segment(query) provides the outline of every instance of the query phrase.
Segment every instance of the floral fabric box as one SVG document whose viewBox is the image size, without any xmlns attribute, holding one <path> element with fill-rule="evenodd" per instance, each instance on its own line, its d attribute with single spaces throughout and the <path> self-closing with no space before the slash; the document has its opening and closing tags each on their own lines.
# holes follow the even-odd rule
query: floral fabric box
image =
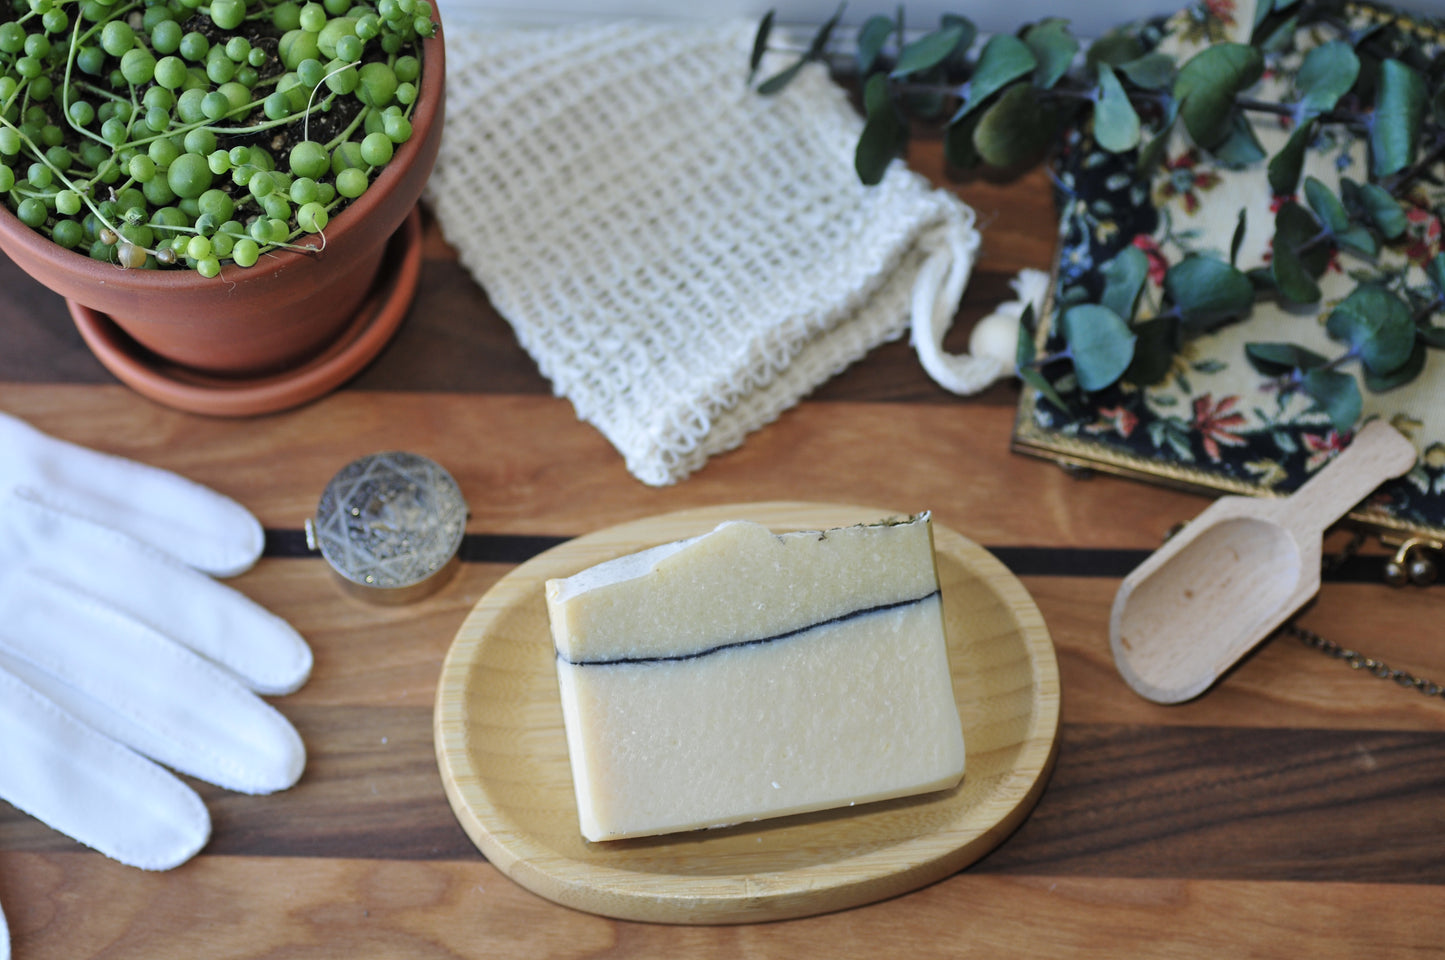
<svg viewBox="0 0 1445 960">
<path fill-rule="evenodd" d="M 1014 449 L 1077 465 L 1205 491 L 1267 495 L 1288 494 L 1321 468 L 1350 440 L 1319 402 L 1249 359 L 1249 344 L 1288 342 L 1326 358 L 1342 351 L 1326 326 L 1327 315 L 1360 283 L 1379 284 L 1411 304 L 1438 302 L 1429 271 L 1442 246 L 1444 147 L 1427 143 L 1419 148 L 1428 168 L 1397 193 L 1404 226 L 1371 256 L 1335 251 L 1319 276 L 1320 300 L 1308 309 L 1262 295 L 1243 317 L 1186 340 L 1163 374 L 1147 387 L 1123 381 L 1085 393 L 1067 363 L 1038 367 L 1051 391 L 1025 386 L 1014 435 Z M 1128 246 L 1144 253 L 1149 270 L 1133 321 L 1136 327 L 1162 308 L 1166 270 L 1192 254 L 1235 260 L 1240 270 L 1269 269 L 1277 214 L 1284 203 L 1304 204 L 1303 185 L 1312 177 L 1338 194 L 1369 178 L 1369 146 L 1364 132 L 1339 123 L 1320 122 L 1305 145 L 1298 192 L 1280 196 L 1271 187 L 1267 161 L 1290 143 L 1294 116 L 1253 116 L 1260 156 L 1230 163 L 1195 147 L 1177 123 L 1150 174 L 1140 175 L 1136 152 L 1115 155 L 1097 147 L 1088 124 L 1074 131 L 1055 169 L 1062 218 L 1052 295 L 1035 332 L 1035 353 L 1044 358 L 1061 352 L 1060 305 L 1100 298 L 1109 262 Z M 1374 383 L 1353 363 L 1362 403 L 1360 420 L 1383 417 L 1415 441 L 1422 456 L 1411 473 L 1382 487 L 1352 518 L 1395 535 L 1445 538 L 1445 351 L 1419 347 L 1423 367 L 1403 385 Z M 1248 94 L 1258 102 L 1289 102 L 1306 51 L 1341 37 L 1360 38 L 1419 64 L 1441 63 L 1445 25 L 1375 6 L 1338 4 L 1338 15 L 1290 29 L 1265 55 L 1263 77 Z M 1250 3 L 1210 0 L 1165 21 L 1131 27 L 1142 43 L 1184 62 L 1192 51 L 1221 40 L 1249 40 L 1256 21 Z"/>
</svg>

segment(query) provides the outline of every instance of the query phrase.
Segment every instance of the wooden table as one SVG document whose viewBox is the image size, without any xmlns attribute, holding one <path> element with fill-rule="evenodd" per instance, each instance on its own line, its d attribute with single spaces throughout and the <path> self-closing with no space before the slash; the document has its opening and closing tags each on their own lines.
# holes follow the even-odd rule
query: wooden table
<svg viewBox="0 0 1445 960">
<path fill-rule="evenodd" d="M 1358 673 L 1288 637 L 1274 637 L 1205 697 L 1183 706 L 1157 707 L 1131 693 L 1114 670 L 1106 641 L 1107 614 L 1120 577 L 1206 501 L 1104 476 L 1083 480 L 1009 450 L 1016 386 L 961 400 L 930 385 L 904 344 L 888 344 L 686 482 L 659 490 L 637 483 L 605 440 L 556 397 L 431 224 L 421 294 L 396 342 L 343 391 L 295 412 L 249 420 L 214 420 L 161 408 L 118 385 L 83 349 L 61 303 L 0 258 L 0 408 L 66 439 L 179 471 L 234 496 L 260 516 L 271 537 L 267 557 L 234 585 L 293 623 L 315 648 L 315 675 L 300 692 L 274 701 L 306 738 L 311 761 L 293 791 L 258 799 L 200 786 L 214 819 L 214 838 L 200 857 L 168 874 L 147 874 L 106 861 L 0 802 L 0 898 L 11 922 L 16 960 L 157 958 L 854 957 L 1394 957 L 1439 954 L 1445 925 L 1445 703 Z M 443 656 L 468 610 L 492 583 L 541 546 L 615 523 L 690 506 L 773 499 L 839 500 L 901 510 L 925 509 L 1009 562 L 1038 603 L 1057 644 L 1064 696 L 1057 768 L 1033 815 L 991 854 L 959 874 L 895 900 L 829 915 L 748 927 L 676 927 L 613 921 L 559 907 L 517 886 L 483 860 L 448 809 L 433 754 L 431 705 Z M 391 447 L 433 456 L 455 474 L 471 507 L 467 563 L 441 593 L 413 607 L 370 607 L 340 593 L 322 561 L 304 553 L 299 532 L 330 475 L 352 458 Z M 1300 623 L 1400 667 L 1445 680 L 1439 587 L 1392 590 L 1367 573 L 1332 577 Z M 1048 181 L 1038 172 L 1011 182 L 954 184 L 985 225 L 985 251 L 962 312 L 962 329 L 1009 293 L 1006 281 L 1022 266 L 1047 267 L 1054 239 Z M 917 144 L 914 164 L 942 182 L 937 145 Z"/>
</svg>

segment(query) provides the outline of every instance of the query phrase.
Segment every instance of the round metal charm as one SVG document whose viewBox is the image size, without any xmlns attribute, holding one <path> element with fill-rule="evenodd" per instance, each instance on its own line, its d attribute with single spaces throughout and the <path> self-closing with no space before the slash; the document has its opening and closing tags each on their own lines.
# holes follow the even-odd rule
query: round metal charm
<svg viewBox="0 0 1445 960">
<path fill-rule="evenodd" d="M 348 589 L 369 601 L 384 603 L 404 603 L 418 600 L 441 586 L 456 568 L 468 511 L 457 484 L 446 470 L 425 456 L 390 450 L 363 457 L 345 466 L 327 483 L 313 520 L 306 521 L 308 547 L 320 551 Z"/>
</svg>

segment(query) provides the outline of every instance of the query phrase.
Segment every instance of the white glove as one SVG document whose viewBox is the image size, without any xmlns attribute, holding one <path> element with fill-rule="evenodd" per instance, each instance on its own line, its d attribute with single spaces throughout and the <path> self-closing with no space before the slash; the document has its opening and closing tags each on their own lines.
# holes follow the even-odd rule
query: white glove
<svg viewBox="0 0 1445 960">
<path fill-rule="evenodd" d="M 284 621 L 207 575 L 239 574 L 259 558 L 264 538 L 258 521 L 236 502 L 174 474 L 57 440 L 0 413 L 0 743 L 0 798 L 118 861 L 146 869 L 168 869 L 192 857 L 209 839 L 210 819 L 199 795 L 152 760 L 228 789 L 261 794 L 292 786 L 304 768 L 305 748 L 291 724 L 255 694 L 291 693 L 306 681 L 313 661 L 306 642 Z M 0 960 L 8 956 L 8 940 L 0 936 Z"/>
</svg>

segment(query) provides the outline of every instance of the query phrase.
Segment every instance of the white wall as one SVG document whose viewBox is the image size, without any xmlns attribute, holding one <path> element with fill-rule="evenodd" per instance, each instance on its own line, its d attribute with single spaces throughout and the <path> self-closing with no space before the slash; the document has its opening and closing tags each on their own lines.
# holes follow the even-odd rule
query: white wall
<svg viewBox="0 0 1445 960">
<path fill-rule="evenodd" d="M 836 10 L 837 0 L 713 0 L 704 4 L 679 0 L 438 0 L 443 18 L 460 22 L 495 20 L 510 22 L 539 23 L 610 17 L 631 17 L 706 20 L 737 18 L 759 19 L 768 9 L 775 9 L 780 23 L 820 23 Z M 1066 0 L 902 0 L 909 25 L 931 27 L 945 11 L 969 16 L 984 32 L 1011 32 L 1022 24 L 1054 15 L 1070 19 L 1075 33 L 1083 37 L 1095 36 L 1108 27 L 1144 16 L 1172 12 L 1185 5 L 1185 0 L 1107 0 L 1103 3 Z M 845 23 L 857 25 L 874 13 L 893 14 L 899 3 L 874 0 L 852 0 L 846 8 Z M 1395 6 L 1445 18 L 1445 0 L 1396 0 Z M 1239 0 L 1237 7 L 1253 6 L 1246 0 Z"/>
</svg>

